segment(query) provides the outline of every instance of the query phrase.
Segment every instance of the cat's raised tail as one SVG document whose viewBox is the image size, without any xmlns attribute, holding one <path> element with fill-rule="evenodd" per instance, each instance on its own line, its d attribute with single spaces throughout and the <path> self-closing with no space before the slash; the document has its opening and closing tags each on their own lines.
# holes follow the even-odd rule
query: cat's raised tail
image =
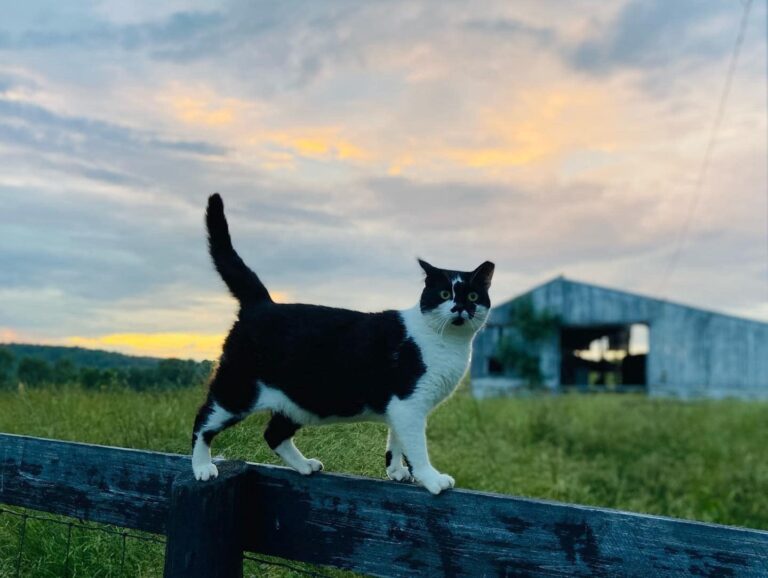
<svg viewBox="0 0 768 578">
<path fill-rule="evenodd" d="M 254 271 L 249 268 L 233 248 L 224 211 L 223 199 L 216 193 L 209 197 L 206 214 L 209 250 L 213 263 L 232 294 L 242 304 L 253 303 L 261 301 L 273 302 L 268 291 Z"/>
</svg>

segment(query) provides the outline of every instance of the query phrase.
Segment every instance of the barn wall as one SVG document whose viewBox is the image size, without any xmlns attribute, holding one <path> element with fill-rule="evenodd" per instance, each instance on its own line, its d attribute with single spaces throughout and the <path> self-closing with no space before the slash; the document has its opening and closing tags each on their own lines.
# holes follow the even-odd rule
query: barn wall
<svg viewBox="0 0 768 578">
<path fill-rule="evenodd" d="M 650 349 L 647 360 L 648 390 L 651 395 L 718 398 L 731 396 L 768 398 L 768 324 L 713 313 L 619 291 L 570 281 L 561 278 L 536 288 L 526 295 L 531 295 L 535 307 L 559 314 L 566 325 L 582 325 L 647 323 L 650 329 Z M 543 345 L 541 351 L 541 368 L 548 386 L 554 389 L 559 386 L 560 355 L 558 339 Z M 495 353 L 497 338 L 484 331 L 475 339 L 476 358 L 473 362 L 472 380 L 489 378 L 485 369 L 485 356 Z M 490 322 L 499 325 L 507 323 L 510 308 L 508 302 L 493 310 Z M 496 389 L 503 388 L 501 383 L 495 383 Z"/>
<path fill-rule="evenodd" d="M 768 325 L 692 309 L 667 303 L 662 309 L 661 314 L 652 320 L 651 331 L 652 364 L 649 358 L 649 373 L 650 393 L 657 395 L 677 395 L 683 397 L 700 397 L 721 398 L 725 397 L 768 398 Z"/>
</svg>

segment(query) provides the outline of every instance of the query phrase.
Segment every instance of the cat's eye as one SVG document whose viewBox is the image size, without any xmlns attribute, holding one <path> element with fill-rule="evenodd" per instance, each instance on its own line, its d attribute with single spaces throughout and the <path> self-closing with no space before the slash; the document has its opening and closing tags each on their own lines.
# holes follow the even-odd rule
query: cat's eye
<svg viewBox="0 0 768 578">
<path fill-rule="evenodd" d="M 451 296 L 451 292 L 447 290 L 442 290 L 440 293 L 440 297 L 444 300 L 448 300 Z"/>
<path fill-rule="evenodd" d="M 474 302 L 478 300 L 478 293 L 474 292 L 470 292 L 467 297 L 470 302 Z"/>
</svg>

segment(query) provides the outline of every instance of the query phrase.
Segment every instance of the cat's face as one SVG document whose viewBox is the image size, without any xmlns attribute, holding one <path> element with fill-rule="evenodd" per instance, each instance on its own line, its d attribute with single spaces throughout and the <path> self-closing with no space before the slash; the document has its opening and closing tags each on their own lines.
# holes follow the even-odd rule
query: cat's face
<svg viewBox="0 0 768 578">
<path fill-rule="evenodd" d="M 463 331 L 475 332 L 484 324 L 490 310 L 489 290 L 495 266 L 488 260 L 471 272 L 461 272 L 437 268 L 420 259 L 419 263 L 426 274 L 425 284 L 420 301 L 420 309 L 428 323 L 434 330 L 441 334 L 447 331 Z"/>
</svg>

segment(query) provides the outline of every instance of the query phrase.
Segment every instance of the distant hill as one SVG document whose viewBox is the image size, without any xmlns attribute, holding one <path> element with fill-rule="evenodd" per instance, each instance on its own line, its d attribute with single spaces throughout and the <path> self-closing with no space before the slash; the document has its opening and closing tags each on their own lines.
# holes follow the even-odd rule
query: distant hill
<svg viewBox="0 0 768 578">
<path fill-rule="evenodd" d="M 60 359 L 67 358 L 76 366 L 103 369 L 128 369 L 132 368 L 145 369 L 151 369 L 156 368 L 161 358 L 126 355 L 120 353 L 76 347 L 55 346 L 12 343 L 0 343 L 0 349 L 6 349 L 12 353 L 17 364 L 22 358 L 37 358 L 53 364 Z"/>
</svg>

